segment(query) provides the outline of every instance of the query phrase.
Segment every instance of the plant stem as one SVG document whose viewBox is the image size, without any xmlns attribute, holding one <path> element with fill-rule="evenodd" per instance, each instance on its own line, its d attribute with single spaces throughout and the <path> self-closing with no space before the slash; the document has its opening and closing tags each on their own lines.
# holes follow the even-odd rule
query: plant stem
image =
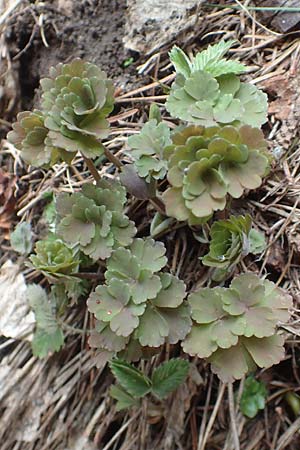
<svg viewBox="0 0 300 450">
<path fill-rule="evenodd" d="M 155 198 L 150 198 L 149 201 L 160 214 L 165 215 L 166 215 L 165 209 L 165 205 L 164 204 L 158 197 L 153 197 Z"/>
<path fill-rule="evenodd" d="M 95 166 L 93 162 L 90 158 L 86 158 L 82 153 L 82 156 L 91 174 L 95 180 L 98 185 L 101 181 L 101 177 Z"/>
<path fill-rule="evenodd" d="M 234 450 L 240 450 L 240 446 L 238 433 L 236 419 L 233 390 L 233 385 L 232 383 L 228 383 L 228 392 L 229 408 L 231 423 L 233 439 L 234 446 Z"/>
<path fill-rule="evenodd" d="M 82 273 L 73 274 L 73 276 L 74 276 L 81 279 L 86 279 L 91 280 L 95 279 L 98 280 L 100 278 L 98 273 L 84 272 Z"/>
<path fill-rule="evenodd" d="M 249 11 L 253 10 L 254 11 L 258 11 L 283 12 L 289 13 L 296 12 L 300 12 L 300 8 L 298 7 L 263 7 L 249 6 L 244 7 Z M 204 3 L 203 6 L 222 9 L 228 9 L 239 10 L 243 9 L 240 6 L 236 5 L 226 5 L 214 4 Z"/>
<path fill-rule="evenodd" d="M 91 330 L 85 329 L 80 329 L 72 326 L 66 323 L 59 319 L 57 319 L 57 321 L 62 328 L 66 330 L 70 331 L 76 334 L 85 335 L 91 332 Z"/>
<path fill-rule="evenodd" d="M 119 158 L 114 155 L 110 150 L 105 147 L 104 148 L 104 153 L 108 160 L 112 163 L 119 169 L 123 166 L 122 162 L 119 159 Z"/>
</svg>

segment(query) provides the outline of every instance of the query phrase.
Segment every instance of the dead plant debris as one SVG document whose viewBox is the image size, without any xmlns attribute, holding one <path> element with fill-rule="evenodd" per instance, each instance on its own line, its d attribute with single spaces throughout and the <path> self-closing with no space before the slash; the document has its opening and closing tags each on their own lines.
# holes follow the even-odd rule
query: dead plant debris
<svg viewBox="0 0 300 450">
<path fill-rule="evenodd" d="M 264 130 L 277 161 L 268 179 L 260 189 L 234 204 L 235 211 L 243 211 L 246 201 L 257 228 L 266 233 L 268 246 L 261 260 L 245 259 L 246 269 L 258 271 L 289 291 L 295 299 L 292 321 L 283 330 L 287 335 L 287 358 L 281 364 L 257 375 L 267 383 L 269 394 L 266 408 L 253 420 L 246 419 L 237 409 L 244 382 L 234 384 L 234 396 L 209 373 L 205 364 L 197 362 L 188 380 L 167 403 L 149 410 L 146 403 L 139 409 L 117 414 L 113 401 L 107 394 L 112 379 L 104 367 L 94 368 L 86 333 L 75 335 L 70 328 L 66 333 L 66 347 L 57 355 L 41 360 L 34 358 L 27 342 L 8 338 L 0 340 L 0 434 L 1 450 L 75 450 L 79 449 L 126 450 L 238 450 L 300 450 L 299 417 L 295 416 L 285 399 L 286 392 L 299 392 L 300 378 L 299 360 L 300 328 L 300 203 L 300 155 L 298 129 L 300 113 L 299 92 L 299 65 L 300 43 L 299 34 L 279 34 L 255 12 L 236 9 L 202 8 L 198 13 L 202 23 L 198 33 L 185 39 L 185 51 L 192 52 L 221 37 L 238 39 L 240 45 L 231 51 L 249 67 L 253 81 L 266 90 L 270 99 L 269 120 Z M 15 152 L 2 143 L 6 170 L 0 171 L 0 197 L 1 213 L 0 222 L 5 259 L 12 255 L 7 237 L 16 211 L 20 218 L 32 224 L 35 233 L 41 235 L 43 227 L 40 217 L 45 201 L 44 192 L 59 192 L 63 180 L 66 191 L 72 192 L 89 180 L 82 159 L 77 158 L 73 167 L 58 163 L 50 172 L 31 169 L 26 173 Z M 124 152 L 126 138 L 141 128 L 151 99 L 163 105 L 166 89 L 173 79 L 167 59 L 168 44 L 156 50 L 156 56 L 140 57 L 135 89 L 121 90 L 117 100 L 118 106 L 107 146 L 126 162 Z M 164 237 L 172 270 L 183 278 L 189 287 L 206 285 L 207 275 L 200 263 L 201 248 L 191 244 L 191 234 L 187 227 L 173 227 Z M 144 202 L 132 200 L 127 214 L 135 218 L 140 233 L 146 229 L 153 214 L 152 208 L 146 209 Z M 91 318 L 80 304 L 70 311 L 66 320 L 84 330 L 92 328 Z M 19 2 L 9 15 L 0 23 L 1 31 L 9 30 L 9 20 L 22 20 L 24 9 L 32 6 L 31 2 Z M 167 346 L 162 354 L 145 363 L 143 368 L 146 372 L 171 356 L 178 355 L 179 349 Z M 37 34 L 30 44 L 38 56 L 38 47 L 44 45 L 42 36 Z M 0 124 L 8 128 L 11 117 L 1 110 L 4 118 Z M 28 269 L 24 274 L 31 283 L 38 276 Z M 102 170 L 112 178 L 111 164 L 107 163 Z M 55 46 L 55 38 L 50 40 L 49 53 Z M 99 8 L 98 1 L 86 2 Z M 37 2 L 39 9 L 49 2 Z M 221 4 L 241 4 L 232 0 Z M 63 10 L 63 2 L 59 0 L 59 7 Z M 5 50 L 14 53 L 9 46 Z M 13 99 L 18 105 L 19 98 Z"/>
</svg>

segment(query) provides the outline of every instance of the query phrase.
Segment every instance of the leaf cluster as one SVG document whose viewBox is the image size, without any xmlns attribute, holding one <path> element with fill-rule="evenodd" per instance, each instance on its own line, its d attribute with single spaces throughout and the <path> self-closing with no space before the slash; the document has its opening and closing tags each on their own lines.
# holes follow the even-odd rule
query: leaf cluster
<svg viewBox="0 0 300 450">
<path fill-rule="evenodd" d="M 42 90 L 42 110 L 26 111 L 19 114 L 16 122 L 13 126 L 13 131 L 8 133 L 8 138 L 21 152 L 23 159 L 29 164 L 36 166 L 50 166 L 61 160 L 70 162 L 79 150 L 86 158 L 93 158 L 103 153 L 103 147 L 99 140 L 108 136 L 109 124 L 106 118 L 113 108 L 114 99 L 112 82 L 107 78 L 106 74 L 95 65 L 78 58 L 67 64 L 61 63 L 50 69 L 49 78 L 42 79 L 40 82 Z"/>
<path fill-rule="evenodd" d="M 110 392 L 111 396 L 118 401 L 116 407 L 117 411 L 133 406 L 137 406 L 141 398 L 150 393 L 160 399 L 162 399 L 169 395 L 172 391 L 176 390 L 181 383 L 183 383 L 188 373 L 189 367 L 188 361 L 178 358 L 174 358 L 159 365 L 153 372 L 151 379 L 142 372 L 132 365 L 123 360 L 117 359 L 113 359 L 110 363 L 110 367 L 119 384 L 111 387 Z"/>
<path fill-rule="evenodd" d="M 266 142 L 263 137 L 263 133 L 258 129 L 245 125 L 239 128 L 231 125 L 221 126 L 206 128 L 198 126 L 189 126 L 172 136 L 173 145 L 164 148 L 164 155 L 168 162 L 168 180 L 171 185 L 162 195 L 166 208 L 167 215 L 181 221 L 188 220 L 190 225 L 200 224 L 207 221 L 215 211 L 225 209 L 228 194 L 235 198 L 241 197 L 245 189 L 254 189 L 260 186 L 263 177 L 268 173 L 270 160 L 266 150 Z"/>
<path fill-rule="evenodd" d="M 256 230 L 251 228 L 252 224 L 251 215 L 233 217 L 232 215 L 228 220 L 221 220 L 213 223 L 210 232 L 211 241 L 210 242 L 209 253 L 202 258 L 202 263 L 207 266 L 215 268 L 212 274 L 213 281 L 220 281 L 227 277 L 244 256 L 250 253 L 260 253 L 264 250 L 265 244 L 264 236 Z"/>
<path fill-rule="evenodd" d="M 239 275 L 233 280 L 229 288 L 202 288 L 189 295 L 188 300 L 191 307 L 191 314 L 194 321 L 191 331 L 182 344 L 185 352 L 208 360 L 211 364 L 212 371 L 217 374 L 222 381 L 228 382 L 241 378 L 249 371 L 254 370 L 256 366 L 263 367 L 268 367 L 279 362 L 284 357 L 283 338 L 276 330 L 278 323 L 288 320 L 290 315 L 291 297 L 270 281 L 261 279 L 256 275 L 249 273 Z"/>
<path fill-rule="evenodd" d="M 34 268 L 41 272 L 52 282 L 56 282 L 62 280 L 73 280 L 72 276 L 78 272 L 79 265 L 80 261 L 78 252 L 71 248 L 63 241 L 54 235 L 51 235 L 46 239 L 38 241 L 35 246 L 35 254 L 32 254 L 29 258 Z"/>
<path fill-rule="evenodd" d="M 141 353 L 141 347 L 152 347 L 156 348 L 167 342 L 174 344 L 185 337 L 191 326 L 189 307 L 183 302 L 185 295 L 185 284 L 176 277 L 168 273 L 160 272 L 166 263 L 165 248 L 163 244 L 148 238 L 146 239 L 135 239 L 128 249 L 122 248 L 115 250 L 107 261 L 107 270 L 105 274 L 106 284 L 98 286 L 90 296 L 87 303 L 89 311 L 93 313 L 98 321 L 95 331 L 90 342 L 93 347 L 102 348 L 114 354 L 127 348 L 126 359 L 136 359 L 136 355 Z"/>
<path fill-rule="evenodd" d="M 59 219 L 57 230 L 58 235 L 66 242 L 71 245 L 78 245 L 81 251 L 86 255 L 95 260 L 100 259 L 105 259 L 111 255 L 113 249 L 120 247 L 126 247 L 131 243 L 136 231 L 134 224 L 124 213 L 124 205 L 126 201 L 126 191 L 118 182 L 109 182 L 102 180 L 97 186 L 90 184 L 85 184 L 82 188 L 81 192 L 70 194 L 63 193 L 58 196 L 56 206 Z"/>
<path fill-rule="evenodd" d="M 170 94 L 165 106 L 172 116 L 197 125 L 212 126 L 219 124 L 241 123 L 253 126 L 260 126 L 266 122 L 267 108 L 267 96 L 253 85 L 240 81 L 237 75 L 245 71 L 245 67 L 237 61 L 223 59 L 224 55 L 232 45 L 234 41 L 222 42 L 208 48 L 191 59 L 187 57 L 181 49 L 174 47 L 170 53 L 170 58 L 176 69 L 176 80 L 172 86 Z"/>
</svg>

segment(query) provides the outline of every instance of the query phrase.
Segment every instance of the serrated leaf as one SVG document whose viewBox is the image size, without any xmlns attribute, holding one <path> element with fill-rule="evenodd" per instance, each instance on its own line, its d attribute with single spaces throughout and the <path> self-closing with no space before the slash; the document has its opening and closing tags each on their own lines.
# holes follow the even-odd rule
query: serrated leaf
<svg viewBox="0 0 300 450">
<path fill-rule="evenodd" d="M 210 63 L 220 60 L 227 52 L 231 48 L 235 41 L 231 40 L 227 41 L 222 40 L 218 43 L 213 45 L 209 45 L 207 49 L 198 53 L 193 59 L 192 64 L 192 71 L 199 70 L 204 70 L 206 66 Z"/>
<path fill-rule="evenodd" d="M 210 61 L 205 65 L 204 70 L 210 72 L 214 77 L 218 77 L 222 75 L 229 74 L 240 74 L 246 71 L 246 67 L 242 64 L 237 61 L 232 60 L 220 59 L 222 60 L 214 61 Z"/>
<path fill-rule="evenodd" d="M 187 55 L 183 52 L 183 50 L 176 46 L 173 46 L 173 47 L 169 53 L 169 57 L 175 68 L 176 72 L 176 73 L 180 73 L 186 78 L 190 77 L 191 71 L 191 62 Z"/>
<path fill-rule="evenodd" d="M 128 393 L 122 387 L 117 385 L 113 385 L 110 389 L 110 393 L 111 397 L 117 400 L 116 409 L 116 411 L 120 411 L 134 406 L 138 406 L 139 405 L 139 401 Z"/>
<path fill-rule="evenodd" d="M 162 364 L 154 370 L 152 377 L 152 389 L 153 393 L 161 399 L 165 397 L 179 386 L 185 379 L 188 373 L 189 367 L 189 362 L 185 360 L 177 358 L 179 359 L 172 359 Z"/>
<path fill-rule="evenodd" d="M 48 299 L 47 293 L 42 287 L 38 285 L 32 284 L 27 287 L 27 296 L 29 303 L 31 307 L 34 312 L 37 324 L 37 328 L 38 327 L 45 330 L 50 333 L 53 333 L 57 327 L 57 323 L 55 315 L 53 314 L 52 307 Z"/>
<path fill-rule="evenodd" d="M 64 342 L 64 338 L 63 333 L 52 310 L 52 306 L 44 289 L 37 285 L 29 285 L 27 288 L 27 297 L 30 305 L 34 312 L 36 320 L 36 331 L 33 338 L 32 345 L 33 355 L 41 358 L 45 357 L 50 352 L 56 352 L 61 348 Z"/>
<path fill-rule="evenodd" d="M 64 338 L 62 330 L 60 328 L 56 328 L 54 332 L 51 333 L 41 328 L 37 328 L 36 332 L 34 334 L 32 342 L 32 347 L 33 355 L 42 358 L 46 357 L 50 353 L 59 351 L 62 346 L 64 342 Z"/>
<path fill-rule="evenodd" d="M 25 255 L 30 253 L 32 249 L 32 242 L 33 236 L 31 226 L 29 223 L 23 222 L 18 224 L 13 232 L 11 233 L 10 238 L 12 248 L 16 251 L 22 255 Z"/>
<path fill-rule="evenodd" d="M 151 386 L 152 384 L 150 379 L 132 365 L 123 360 L 117 359 L 113 359 L 109 364 L 112 371 L 117 380 L 120 384 L 129 394 L 135 398 L 140 398 L 147 394 L 147 393 L 151 391 Z"/>
<path fill-rule="evenodd" d="M 264 383 L 260 381 L 255 380 L 254 378 L 250 376 L 245 381 L 243 390 L 242 395 L 240 401 L 240 409 L 243 414 L 249 418 L 253 418 L 257 415 L 258 411 L 264 409 L 265 405 L 265 401 L 267 397 L 267 390 Z"/>
</svg>

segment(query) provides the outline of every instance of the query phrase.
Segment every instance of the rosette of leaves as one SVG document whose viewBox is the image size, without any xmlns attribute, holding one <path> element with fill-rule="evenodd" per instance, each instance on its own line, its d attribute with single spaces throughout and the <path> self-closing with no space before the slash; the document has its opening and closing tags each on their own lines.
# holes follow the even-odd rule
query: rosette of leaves
<svg viewBox="0 0 300 450">
<path fill-rule="evenodd" d="M 77 252 L 69 247 L 61 240 L 54 236 L 47 239 L 38 241 L 35 246 L 35 254 L 32 254 L 29 258 L 33 266 L 53 282 L 61 280 L 73 280 L 72 276 L 78 272 L 79 265 L 80 261 L 78 257 L 78 252 Z"/>
<path fill-rule="evenodd" d="M 224 55 L 232 45 L 233 41 L 226 42 L 222 41 L 197 54 L 192 60 L 188 58 L 181 49 L 174 47 L 170 53 L 170 58 L 175 67 L 177 75 L 166 103 L 166 107 L 172 116 L 198 125 L 211 126 L 236 122 L 258 127 L 265 123 L 267 118 L 267 95 L 249 83 L 241 82 L 237 75 L 245 71 L 245 67 L 240 62 L 223 59 Z"/>
<path fill-rule="evenodd" d="M 135 359 L 136 352 L 145 347 L 159 347 L 166 342 L 173 344 L 184 338 L 190 329 L 191 323 L 189 308 L 183 301 L 185 296 L 185 284 L 176 277 L 168 273 L 162 273 L 161 269 L 166 265 L 165 248 L 163 244 L 148 238 L 146 239 L 135 239 L 128 249 L 120 248 L 115 250 L 107 262 L 107 270 L 105 274 L 106 284 L 98 286 L 90 296 L 87 303 L 89 311 L 93 313 L 98 321 L 97 334 L 93 336 L 93 347 L 97 346 L 113 354 L 126 350 L 125 355 L 128 359 Z"/>
<path fill-rule="evenodd" d="M 250 253 L 261 253 L 265 246 L 264 236 L 257 231 L 251 228 L 252 222 L 250 215 L 244 216 L 231 216 L 230 219 L 214 222 L 209 233 L 211 238 L 209 249 L 209 253 L 202 258 L 202 264 L 215 268 L 212 275 L 213 281 L 220 281 L 228 276 L 234 268 L 241 260 L 245 256 Z"/>
<path fill-rule="evenodd" d="M 211 364 L 212 371 L 217 374 L 222 381 L 227 382 L 242 378 L 248 372 L 254 370 L 256 366 L 266 368 L 279 362 L 284 356 L 284 337 L 277 332 L 277 323 L 287 321 L 290 315 L 291 297 L 271 282 L 267 280 L 262 280 L 254 274 L 246 273 L 235 278 L 229 288 L 202 288 L 191 294 L 188 299 L 191 309 L 191 314 L 194 321 L 191 331 L 182 344 L 184 351 L 192 356 L 196 355 L 201 358 L 206 358 Z"/>
<path fill-rule="evenodd" d="M 158 123 L 156 119 L 150 119 L 143 127 L 139 134 L 128 137 L 128 144 L 131 149 L 130 154 L 134 159 L 134 164 L 140 177 L 145 178 L 148 183 L 153 178 L 157 180 L 165 177 L 167 170 L 167 162 L 163 157 L 163 149 L 167 146 L 171 144 L 170 134 L 170 130 L 168 126 L 162 122 Z"/>
<path fill-rule="evenodd" d="M 60 218 L 57 230 L 58 235 L 62 237 L 68 244 L 74 245 L 78 245 L 84 254 L 95 260 L 100 259 L 105 259 L 111 255 L 113 249 L 123 246 L 126 247 L 131 243 L 136 231 L 134 224 L 124 213 L 124 205 L 126 201 L 126 191 L 118 182 L 111 182 L 101 181 L 97 186 L 90 184 L 86 184 L 82 187 L 82 191 L 74 194 L 62 194 L 57 197 L 57 211 Z"/>
<path fill-rule="evenodd" d="M 15 147 L 21 151 L 21 155 L 25 162 L 38 167 L 40 166 L 44 166 L 50 163 L 53 164 L 59 160 L 60 156 L 59 149 L 54 146 L 49 136 L 49 131 L 44 124 L 45 118 L 44 114 L 41 111 L 35 110 L 32 112 L 26 111 L 18 114 L 17 121 L 12 125 L 13 130 L 8 133 L 7 138 Z M 67 157 L 68 153 L 63 151 L 63 155 Z"/>
<path fill-rule="evenodd" d="M 222 127 L 211 127 L 207 128 L 196 126 L 189 126 L 172 136 L 173 144 L 165 148 L 164 153 L 165 157 L 168 161 L 168 173 L 167 177 L 171 187 L 164 192 L 163 199 L 166 206 L 167 215 L 181 221 L 188 220 L 191 225 L 202 223 L 208 220 L 215 211 L 225 209 L 227 194 L 235 198 L 241 197 L 245 189 L 254 189 L 260 186 L 262 182 L 262 177 L 268 173 L 270 159 L 266 150 L 266 143 L 260 130 L 245 125 L 240 128 L 230 125 Z"/>
<path fill-rule="evenodd" d="M 103 153 L 103 147 L 99 140 L 105 138 L 109 131 L 109 124 L 106 118 L 113 108 L 114 100 L 114 92 L 112 81 L 107 78 L 106 74 L 95 65 L 78 58 L 67 64 L 61 63 L 50 69 L 49 78 L 42 79 L 40 83 L 42 88 L 42 108 L 45 114 L 45 125 L 49 130 L 48 135 L 53 145 L 73 154 L 79 151 L 88 158 L 93 158 Z"/>
</svg>

